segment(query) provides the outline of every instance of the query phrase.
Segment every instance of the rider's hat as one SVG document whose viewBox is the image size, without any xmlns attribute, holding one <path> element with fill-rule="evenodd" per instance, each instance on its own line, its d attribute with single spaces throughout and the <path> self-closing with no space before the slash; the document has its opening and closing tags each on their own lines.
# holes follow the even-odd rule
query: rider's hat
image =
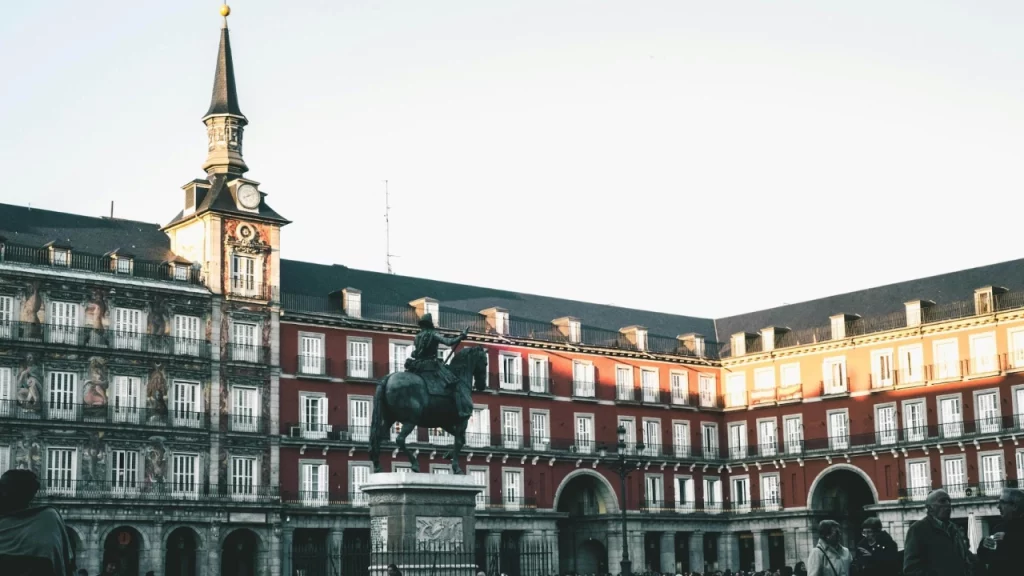
<svg viewBox="0 0 1024 576">
<path fill-rule="evenodd" d="M 425 329 L 430 328 L 434 328 L 432 316 L 429 312 L 421 316 L 418 322 L 418 326 Z"/>
</svg>

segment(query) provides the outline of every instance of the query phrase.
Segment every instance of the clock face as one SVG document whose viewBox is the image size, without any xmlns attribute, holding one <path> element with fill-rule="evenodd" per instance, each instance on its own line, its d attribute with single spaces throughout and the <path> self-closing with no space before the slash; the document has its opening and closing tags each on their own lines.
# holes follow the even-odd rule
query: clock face
<svg viewBox="0 0 1024 576">
<path fill-rule="evenodd" d="M 237 196 L 240 203 L 244 208 L 253 209 L 259 205 L 260 199 L 259 193 L 255 187 L 249 184 L 244 184 L 237 190 Z"/>
</svg>

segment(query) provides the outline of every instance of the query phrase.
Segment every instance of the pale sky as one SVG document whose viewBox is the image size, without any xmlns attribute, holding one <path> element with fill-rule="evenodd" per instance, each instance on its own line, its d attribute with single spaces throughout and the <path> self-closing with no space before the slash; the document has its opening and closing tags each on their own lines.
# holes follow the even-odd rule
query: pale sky
<svg viewBox="0 0 1024 576">
<path fill-rule="evenodd" d="M 235 0 L 229 22 L 241 108 L 247 117 L 244 157 L 272 207 L 294 222 L 282 234 L 283 257 L 384 271 L 384 179 L 390 180 L 393 268 L 400 274 L 690 315 L 717 317 L 1024 256 L 1019 238 L 1024 137 L 1024 2 L 1006 0 L 787 0 L 761 1 L 431 0 Z M 217 0 L 6 2 L 0 25 L 0 144 L 1 202 L 105 216 L 113 199 L 118 217 L 166 223 L 183 205 L 182 183 L 201 175 L 207 140 L 200 120 L 209 105 L 220 23 Z"/>
</svg>

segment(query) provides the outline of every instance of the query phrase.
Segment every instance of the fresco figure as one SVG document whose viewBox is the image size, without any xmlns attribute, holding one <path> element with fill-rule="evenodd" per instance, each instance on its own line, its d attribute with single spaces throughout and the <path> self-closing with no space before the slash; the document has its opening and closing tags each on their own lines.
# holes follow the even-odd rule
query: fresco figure
<svg viewBox="0 0 1024 576">
<path fill-rule="evenodd" d="M 25 358 L 19 369 L 18 375 L 15 380 L 17 384 L 17 400 L 20 408 L 37 413 L 41 410 L 41 402 L 43 379 L 41 367 L 32 352 L 26 354 Z"/>
<path fill-rule="evenodd" d="M 45 318 L 42 311 L 42 297 L 39 293 L 40 284 L 38 280 L 26 284 L 25 298 L 21 308 L 20 319 L 21 323 L 22 335 L 25 338 L 38 339 L 42 338 L 41 324 Z"/>
<path fill-rule="evenodd" d="M 100 357 L 90 357 L 89 362 L 88 376 L 83 387 L 84 416 L 103 419 L 106 415 L 106 409 L 108 402 L 109 375 L 105 359 Z"/>
<path fill-rule="evenodd" d="M 168 414 L 167 397 L 167 382 L 165 369 L 163 363 L 156 362 L 150 374 L 146 389 L 146 399 L 147 421 L 151 423 L 158 423 L 165 422 Z"/>
<path fill-rule="evenodd" d="M 109 345 L 108 336 L 106 329 L 109 323 L 108 312 L 107 295 L 105 291 L 100 289 L 95 289 L 86 304 L 85 309 L 85 320 L 84 327 L 88 330 L 87 337 L 87 345 L 92 346 L 102 346 L 104 347 Z"/>
</svg>

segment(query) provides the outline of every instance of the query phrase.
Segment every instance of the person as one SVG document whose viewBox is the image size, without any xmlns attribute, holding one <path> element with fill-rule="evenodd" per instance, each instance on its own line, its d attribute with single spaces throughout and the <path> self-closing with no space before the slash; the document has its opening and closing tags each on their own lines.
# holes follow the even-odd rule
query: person
<svg viewBox="0 0 1024 576">
<path fill-rule="evenodd" d="M 807 576 L 807 571 L 805 563 L 801 561 L 799 561 L 795 564 L 793 572 L 794 576 Z"/>
<path fill-rule="evenodd" d="M 888 533 L 884 531 L 880 520 L 875 517 L 868 517 L 862 524 L 862 539 L 857 545 L 854 564 L 855 571 L 860 574 L 876 576 L 897 576 L 899 572 L 898 559 L 898 546 Z"/>
<path fill-rule="evenodd" d="M 457 411 L 460 418 L 469 418 L 473 412 L 473 405 L 469 386 L 460 386 L 458 379 L 451 371 L 438 357 L 439 344 L 451 347 L 456 346 L 468 336 L 468 328 L 455 337 L 447 337 L 441 334 L 435 329 L 431 313 L 425 313 L 418 322 L 418 326 L 422 329 L 414 340 L 414 349 L 405 365 L 407 371 L 417 374 L 425 380 L 435 379 L 441 382 L 444 389 L 454 393 Z"/>
<path fill-rule="evenodd" d="M 75 571 L 74 557 L 67 529 L 59 513 L 52 507 L 29 507 L 40 486 L 36 474 L 29 470 L 16 469 L 5 472 L 0 478 L 0 565 L 4 566 L 3 574 L 13 576 L 72 576 Z"/>
<path fill-rule="evenodd" d="M 395 564 L 389 564 L 387 567 L 387 576 L 402 576 L 402 572 L 399 569 Z"/>
<path fill-rule="evenodd" d="M 808 576 L 850 576 L 850 569 L 852 561 L 852 556 L 849 550 L 840 544 L 841 530 L 840 526 L 835 520 L 824 520 L 819 523 L 818 528 L 819 539 L 815 547 L 811 549 L 806 563 Z"/>
<path fill-rule="evenodd" d="M 1024 490 L 1004 488 L 997 505 L 1002 520 L 993 528 L 993 532 L 981 542 L 977 550 L 978 564 L 986 569 L 988 574 L 995 576 L 1005 574 L 1018 573 L 1024 565 Z"/>
<path fill-rule="evenodd" d="M 908 530 L 905 542 L 903 572 L 904 576 L 971 576 L 974 559 L 966 539 L 959 528 L 950 521 L 951 509 L 951 499 L 946 491 L 939 489 L 931 492 L 926 499 L 926 517 L 914 522 Z"/>
</svg>

